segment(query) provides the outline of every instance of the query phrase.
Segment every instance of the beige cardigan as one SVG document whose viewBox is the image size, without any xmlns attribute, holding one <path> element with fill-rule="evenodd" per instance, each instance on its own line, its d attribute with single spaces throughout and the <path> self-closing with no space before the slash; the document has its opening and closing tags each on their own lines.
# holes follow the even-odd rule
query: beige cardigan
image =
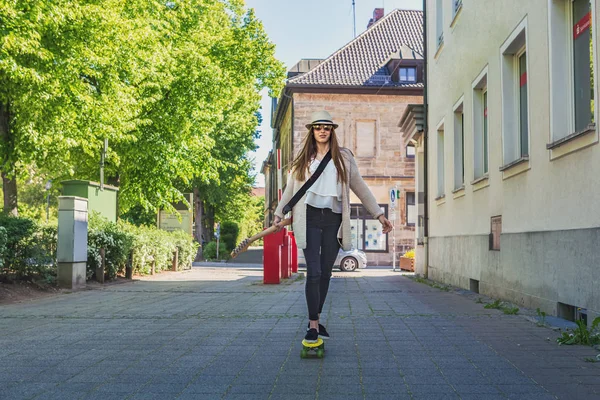
<svg viewBox="0 0 600 400">
<path fill-rule="evenodd" d="M 355 160 L 349 149 L 341 148 L 342 157 L 345 164 L 348 176 L 349 182 L 342 182 L 342 223 L 338 232 L 338 241 L 341 237 L 341 247 L 345 250 L 350 250 L 352 246 L 351 235 L 350 208 L 350 188 L 357 195 L 368 212 L 376 219 L 384 213 L 375 198 L 364 181 L 360 174 Z M 293 227 L 297 248 L 306 249 L 306 207 L 305 203 L 306 197 L 306 193 L 292 209 L 293 223 Z M 288 176 L 287 185 L 276 210 L 275 215 L 283 219 L 282 209 L 300 189 L 305 183 L 295 180 L 291 172 Z"/>
</svg>

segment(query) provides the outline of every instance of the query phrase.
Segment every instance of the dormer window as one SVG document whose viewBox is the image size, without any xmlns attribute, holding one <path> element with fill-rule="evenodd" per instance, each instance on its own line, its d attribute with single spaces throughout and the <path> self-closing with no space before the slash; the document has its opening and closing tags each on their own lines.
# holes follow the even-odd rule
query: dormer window
<svg viewBox="0 0 600 400">
<path fill-rule="evenodd" d="M 417 72 L 416 67 L 401 67 L 399 70 L 399 81 L 402 83 L 416 83 L 417 81 Z"/>
</svg>

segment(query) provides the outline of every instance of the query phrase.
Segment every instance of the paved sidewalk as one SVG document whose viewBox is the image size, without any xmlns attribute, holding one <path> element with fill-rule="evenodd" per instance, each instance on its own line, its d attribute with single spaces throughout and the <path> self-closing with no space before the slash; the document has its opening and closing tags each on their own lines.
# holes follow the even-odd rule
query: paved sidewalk
<svg viewBox="0 0 600 400">
<path fill-rule="evenodd" d="M 335 272 L 323 319 L 333 338 L 327 342 L 325 359 L 301 360 L 299 353 L 307 322 L 302 278 L 279 285 L 262 285 L 262 271 L 240 266 L 236 268 L 201 267 L 179 273 L 165 273 L 139 281 L 42 299 L 33 302 L 0 306 L 0 399 L 288 399 L 471 399 L 484 400 L 507 399 L 600 399 L 600 363 L 586 363 L 583 358 L 597 355 L 592 348 L 557 346 L 555 331 L 539 327 L 520 316 L 507 316 L 496 310 L 487 310 L 470 298 L 414 282 L 397 272 L 376 269 L 350 273 Z"/>
</svg>

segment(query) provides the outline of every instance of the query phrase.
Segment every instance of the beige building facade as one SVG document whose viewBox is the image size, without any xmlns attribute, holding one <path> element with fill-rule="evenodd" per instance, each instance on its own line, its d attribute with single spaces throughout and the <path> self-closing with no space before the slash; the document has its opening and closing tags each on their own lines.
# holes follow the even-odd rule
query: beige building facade
<svg viewBox="0 0 600 400">
<path fill-rule="evenodd" d="M 455 0 L 451 1 L 427 0 L 427 93 L 428 103 L 427 124 L 429 237 L 427 254 L 423 256 L 418 271 L 435 280 L 452 284 L 570 319 L 587 319 L 589 323 L 600 311 L 600 213 L 595 209 L 600 199 L 600 153 L 597 124 L 598 110 L 594 103 L 599 94 L 593 78 L 598 73 L 598 18 L 600 14 L 598 0 Z M 417 161 L 424 147 L 423 134 L 418 142 Z"/>
</svg>

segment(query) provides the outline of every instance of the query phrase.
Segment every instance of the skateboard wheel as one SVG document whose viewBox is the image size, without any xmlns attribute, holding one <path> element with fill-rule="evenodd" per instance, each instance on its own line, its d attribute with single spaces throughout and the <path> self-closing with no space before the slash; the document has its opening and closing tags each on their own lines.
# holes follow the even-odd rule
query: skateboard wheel
<svg viewBox="0 0 600 400">
<path fill-rule="evenodd" d="M 317 357 L 319 358 L 323 358 L 324 356 L 324 350 L 323 350 L 319 348 L 316 353 Z"/>
<path fill-rule="evenodd" d="M 301 357 L 302 359 L 307 358 L 308 354 L 308 351 L 306 349 L 302 349 L 304 350 L 301 350 Z"/>
</svg>

